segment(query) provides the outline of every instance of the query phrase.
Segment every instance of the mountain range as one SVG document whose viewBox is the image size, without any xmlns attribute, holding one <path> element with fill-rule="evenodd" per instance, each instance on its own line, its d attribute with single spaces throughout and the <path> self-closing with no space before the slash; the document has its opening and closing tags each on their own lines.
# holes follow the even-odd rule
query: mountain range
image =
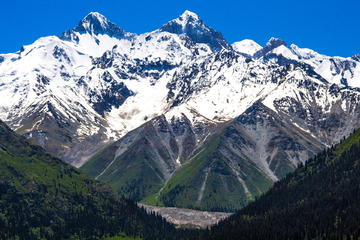
<svg viewBox="0 0 360 240">
<path fill-rule="evenodd" d="M 46 151 L 39 146 L 11 131 L 4 123 L 0 121 L 0 164 L 2 173 L 0 179 L 0 235 L 2 239 L 121 239 L 125 238 L 148 239 L 217 239 L 221 238 L 242 239 L 358 239 L 360 235 L 359 220 L 359 206 L 360 195 L 359 174 L 360 130 L 355 131 L 346 139 L 299 165 L 295 172 L 288 174 L 274 185 L 269 191 L 239 211 L 209 229 L 196 230 L 176 228 L 154 213 L 146 214 L 145 210 L 140 208 L 131 200 L 118 197 L 107 185 L 95 180 Z M 191 213 L 187 212 L 185 217 L 190 217 Z"/>
<path fill-rule="evenodd" d="M 204 210 L 217 210 L 232 211 L 241 207 L 263 193 L 278 180 L 324 148 L 337 143 L 360 125 L 359 120 L 360 54 L 347 58 L 326 56 L 309 49 L 299 47 L 293 44 L 289 46 L 282 40 L 272 37 L 263 48 L 250 39 L 229 44 L 221 33 L 208 26 L 194 13 L 187 11 L 180 16 L 152 32 L 139 35 L 127 32 L 97 13 L 89 13 L 73 30 L 67 30 L 60 35 L 40 38 L 33 44 L 21 47 L 19 52 L 0 55 L 0 118 L 14 130 L 95 178 L 107 183 L 118 193 L 147 204 L 193 208 Z"/>
</svg>

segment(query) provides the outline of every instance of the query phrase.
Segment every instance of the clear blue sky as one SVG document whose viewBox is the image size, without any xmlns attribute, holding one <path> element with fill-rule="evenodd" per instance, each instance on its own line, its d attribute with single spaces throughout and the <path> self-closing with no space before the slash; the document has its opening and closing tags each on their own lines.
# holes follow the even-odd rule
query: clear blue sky
<svg viewBox="0 0 360 240">
<path fill-rule="evenodd" d="M 46 1 L 34 0 L 30 1 L 22 0 L 1 0 L 0 7 L 0 53 L 16 52 L 24 45 L 30 44 L 40 37 L 60 34 L 67 29 L 72 29 L 91 11 L 100 13 L 126 31 L 139 34 L 152 31 L 157 29 L 167 22 L 179 16 L 186 10 L 194 12 L 209 26 L 222 33 L 230 44 L 245 39 L 252 39 L 263 47 L 271 37 L 276 37 L 285 41 L 289 45 L 293 43 L 303 48 L 309 48 L 326 55 L 348 57 L 360 52 L 360 0 L 292 0 L 250 0 L 246 1 L 240 0 L 210 0 L 206 1 L 188 0 L 175 1 L 167 0 L 148 1 L 132 0 L 123 1 L 119 0 L 58 0 Z"/>
</svg>

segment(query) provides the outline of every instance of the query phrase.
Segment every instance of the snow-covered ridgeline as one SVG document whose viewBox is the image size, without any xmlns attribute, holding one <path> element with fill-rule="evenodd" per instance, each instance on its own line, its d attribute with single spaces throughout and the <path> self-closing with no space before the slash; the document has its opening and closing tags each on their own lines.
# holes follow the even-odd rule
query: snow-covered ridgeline
<svg viewBox="0 0 360 240">
<path fill-rule="evenodd" d="M 26 132 L 32 132 L 45 119 L 34 117 L 43 113 L 52 114 L 49 105 L 63 117 L 62 121 L 80 123 L 74 133 L 80 141 L 102 132 L 110 142 L 118 139 L 147 121 L 165 113 L 170 117 L 179 117 L 183 114 L 195 124 L 204 121 L 219 123 L 232 120 L 243 113 L 255 103 L 260 101 L 275 112 L 290 112 L 283 99 L 295 99 L 304 109 L 308 109 L 315 104 L 327 114 L 340 100 L 342 111 L 349 111 L 355 106 L 340 98 L 348 91 L 356 95 L 352 89 L 341 89 L 341 94 L 332 94 L 331 85 L 336 84 L 340 86 L 360 87 L 360 64 L 358 58 L 327 57 L 310 50 L 292 45 L 288 48 L 285 42 L 272 38 L 263 48 L 251 40 L 246 40 L 229 45 L 220 33 L 205 25 L 196 14 L 186 11 L 183 15 L 171 21 L 158 30 L 140 35 L 127 33 L 98 13 L 91 13 L 73 30 L 64 32 L 59 38 L 54 36 L 41 38 L 31 45 L 23 46 L 19 53 L 0 55 L 0 118 L 9 124 L 14 129 L 20 128 L 29 123 Z M 306 124 L 295 123 L 305 131 L 310 131 Z M 309 85 L 316 89 L 317 96 L 309 89 Z M 23 118 L 32 115 L 31 121 Z M 288 63 L 291 69 L 285 69 Z M 277 104 L 282 101 L 284 106 Z"/>
</svg>

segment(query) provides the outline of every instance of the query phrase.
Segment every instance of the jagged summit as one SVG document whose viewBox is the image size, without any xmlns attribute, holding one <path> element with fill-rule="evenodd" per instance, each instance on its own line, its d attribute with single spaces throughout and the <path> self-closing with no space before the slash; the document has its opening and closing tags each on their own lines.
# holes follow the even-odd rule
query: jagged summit
<svg viewBox="0 0 360 240">
<path fill-rule="evenodd" d="M 251 57 L 252 56 L 258 51 L 263 48 L 261 46 L 252 40 L 246 39 L 241 41 L 233 43 L 232 46 L 234 50 L 240 53 L 245 54 Z"/>
<path fill-rule="evenodd" d="M 208 44 L 211 48 L 215 50 L 219 50 L 223 48 L 230 49 L 231 47 L 221 33 L 216 31 L 210 27 L 209 27 L 194 13 L 186 10 L 182 15 L 175 19 L 167 23 L 160 28 L 159 31 L 164 31 L 177 34 L 185 34 L 192 39 L 195 43 L 203 43 Z"/>
<path fill-rule="evenodd" d="M 82 33 L 88 33 L 97 35 L 100 34 L 107 34 L 110 36 L 119 37 L 117 38 L 122 38 L 125 36 L 126 32 L 115 24 L 111 22 L 105 17 L 99 13 L 95 12 L 90 12 L 84 19 L 79 22 L 78 26 L 74 28 L 74 31 Z"/>
<path fill-rule="evenodd" d="M 282 39 L 272 37 L 266 44 L 264 47 L 265 50 L 270 51 L 273 49 L 277 48 L 277 47 L 282 45 L 287 46 L 285 41 L 281 40 Z"/>
<path fill-rule="evenodd" d="M 109 22 L 107 18 L 103 15 L 97 12 L 90 12 L 82 21 L 83 23 L 92 21 L 96 20 L 94 21 L 99 21 L 102 25 L 106 25 Z"/>
<path fill-rule="evenodd" d="M 77 26 L 72 30 L 82 33 L 90 33 L 99 34 L 99 33 L 103 34 L 109 27 L 112 28 L 119 28 L 113 23 L 109 21 L 108 21 L 106 17 L 97 12 L 90 12 L 84 19 L 80 20 L 78 26 Z"/>
<path fill-rule="evenodd" d="M 184 28 L 187 24 L 190 24 L 194 22 L 202 21 L 198 16 L 198 15 L 190 11 L 187 10 L 178 18 L 174 20 L 178 22 L 178 23 L 183 25 Z"/>
<path fill-rule="evenodd" d="M 282 45 L 285 46 L 287 46 L 285 41 L 281 40 L 282 39 L 272 37 L 261 50 L 257 51 L 254 55 L 255 58 L 259 58 L 265 55 L 274 49 Z"/>
<path fill-rule="evenodd" d="M 72 39 L 77 40 L 72 33 L 77 32 L 81 34 L 87 33 L 92 35 L 105 34 L 109 35 L 111 37 L 115 37 L 119 39 L 125 38 L 130 39 L 135 38 L 136 34 L 126 32 L 121 28 L 112 22 L 109 21 L 106 17 L 101 14 L 97 12 L 91 12 L 83 19 L 79 21 L 79 23 L 72 31 L 68 30 L 58 37 L 63 40 L 70 40 Z"/>
<path fill-rule="evenodd" d="M 350 58 L 354 59 L 353 60 L 360 62 L 360 54 L 356 54 Z"/>
</svg>

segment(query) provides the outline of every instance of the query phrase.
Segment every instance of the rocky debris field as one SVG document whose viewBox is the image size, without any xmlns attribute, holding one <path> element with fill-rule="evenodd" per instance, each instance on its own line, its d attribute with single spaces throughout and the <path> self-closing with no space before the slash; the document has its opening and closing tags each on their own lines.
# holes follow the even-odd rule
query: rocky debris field
<svg viewBox="0 0 360 240">
<path fill-rule="evenodd" d="M 200 211 L 196 210 L 180 208 L 172 207 L 161 207 L 151 206 L 143 204 L 138 204 L 139 207 L 143 207 L 149 212 L 154 212 L 160 215 L 170 222 L 180 226 L 186 225 L 191 226 L 197 226 L 203 228 L 210 226 L 231 215 L 232 213 Z"/>
</svg>

